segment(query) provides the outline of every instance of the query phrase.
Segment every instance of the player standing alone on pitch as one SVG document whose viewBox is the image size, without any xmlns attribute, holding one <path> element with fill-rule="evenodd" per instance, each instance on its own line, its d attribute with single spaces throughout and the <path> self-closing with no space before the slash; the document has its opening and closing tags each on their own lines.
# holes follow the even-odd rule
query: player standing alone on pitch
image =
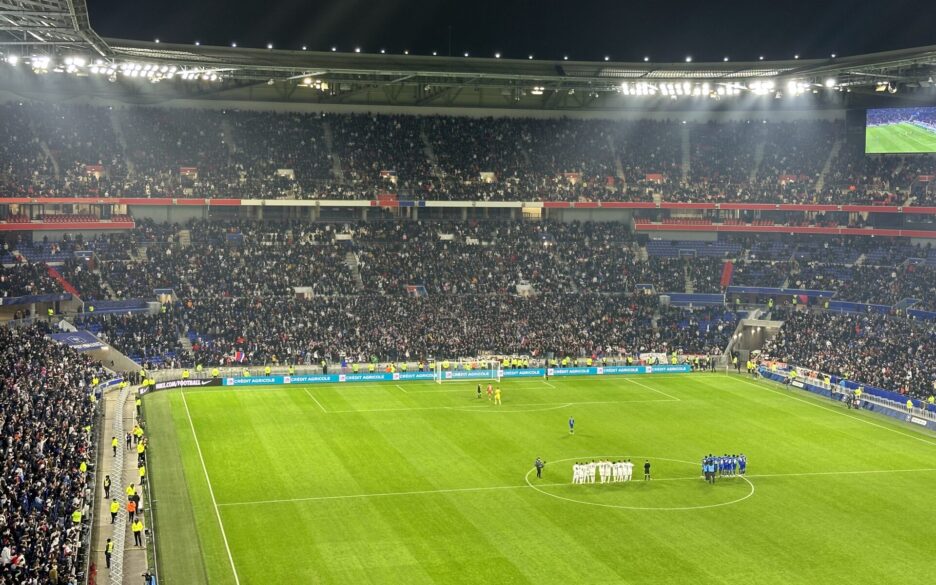
<svg viewBox="0 0 936 585">
<path fill-rule="evenodd" d="M 646 460 L 644 464 L 644 476 L 645 481 L 651 479 L 650 471 L 651 469 L 651 465 L 649 461 L 650 460 Z"/>
<path fill-rule="evenodd" d="M 537 457 L 534 464 L 535 468 L 536 468 L 537 478 L 542 479 L 542 471 L 545 466 L 545 462 L 539 457 Z"/>
<path fill-rule="evenodd" d="M 477 386 L 476 398 L 479 399 L 480 399 L 482 395 L 482 390 L 480 382 Z"/>
<path fill-rule="evenodd" d="M 574 430 L 575 422 L 573 417 L 570 417 L 568 422 L 569 426 L 569 431 L 570 435 L 574 435 Z"/>
</svg>

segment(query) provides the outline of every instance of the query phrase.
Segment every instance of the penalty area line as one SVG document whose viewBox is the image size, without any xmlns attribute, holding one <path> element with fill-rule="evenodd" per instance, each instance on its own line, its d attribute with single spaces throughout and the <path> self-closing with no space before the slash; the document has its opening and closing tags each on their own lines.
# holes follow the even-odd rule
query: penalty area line
<svg viewBox="0 0 936 585">
<path fill-rule="evenodd" d="M 322 411 L 324 413 L 328 413 L 328 412 L 324 407 L 307 388 L 303 388 L 304 392 L 317 404 Z"/>
</svg>

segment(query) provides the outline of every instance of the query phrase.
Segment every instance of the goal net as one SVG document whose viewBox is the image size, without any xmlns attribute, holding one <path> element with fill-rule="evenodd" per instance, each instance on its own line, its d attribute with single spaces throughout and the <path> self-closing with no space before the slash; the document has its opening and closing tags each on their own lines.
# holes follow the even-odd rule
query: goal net
<svg viewBox="0 0 936 585">
<path fill-rule="evenodd" d="M 443 368 L 443 361 L 436 361 L 434 367 L 434 373 L 433 378 L 436 383 L 441 384 L 446 381 L 495 380 L 500 381 L 502 374 L 499 362 L 495 361 L 470 362 L 470 368 L 465 366 L 469 364 L 454 364 L 454 366 L 449 368 Z"/>
</svg>

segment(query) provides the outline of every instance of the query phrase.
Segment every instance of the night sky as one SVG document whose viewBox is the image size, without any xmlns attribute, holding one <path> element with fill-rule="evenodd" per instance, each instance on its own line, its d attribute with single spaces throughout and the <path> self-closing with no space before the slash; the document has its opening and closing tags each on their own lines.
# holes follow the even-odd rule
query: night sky
<svg viewBox="0 0 936 585">
<path fill-rule="evenodd" d="M 327 50 L 332 46 L 348 52 L 359 46 L 366 52 L 403 52 L 448 55 L 451 35 L 451 54 L 489 57 L 499 50 L 504 57 L 558 59 L 567 54 L 571 59 L 600 60 L 607 54 L 614 60 L 640 61 L 646 55 L 655 61 L 682 61 L 689 54 L 697 61 L 720 61 L 726 55 L 733 60 L 786 59 L 798 53 L 803 58 L 826 58 L 832 53 L 847 55 L 936 44 L 933 0 L 776 0 L 770 1 L 712 0 L 705 2 L 646 0 L 642 2 L 582 0 L 478 0 L 458 2 L 438 0 L 88 0 L 92 25 L 101 36 L 170 42 L 211 44 L 261 48 L 272 42 L 276 48 Z"/>
</svg>

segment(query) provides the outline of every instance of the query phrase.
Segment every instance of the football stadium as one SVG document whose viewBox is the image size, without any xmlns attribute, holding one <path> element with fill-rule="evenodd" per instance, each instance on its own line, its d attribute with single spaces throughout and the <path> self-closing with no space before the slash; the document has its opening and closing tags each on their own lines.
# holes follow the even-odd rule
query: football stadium
<svg viewBox="0 0 936 585">
<path fill-rule="evenodd" d="M 572 55 L 558 36 L 519 34 L 566 13 L 525 10 L 510 45 L 488 46 L 499 24 L 479 7 L 473 42 L 462 27 L 431 20 L 442 36 L 393 48 L 380 34 L 429 18 L 405 2 L 382 10 L 362 40 L 254 44 L 139 37 L 161 18 L 192 26 L 285 30 L 321 8 L 326 29 L 356 14 L 358 4 L 274 2 L 275 27 L 234 2 L 224 22 L 170 2 L 132 20 L 133 7 L 81 0 L 0 0 L 0 424 L 4 458 L 0 483 L 0 585 L 497 584 L 919 584 L 931 582 L 936 511 L 936 49 L 908 33 L 850 52 L 737 58 L 721 57 L 724 38 L 683 57 L 669 57 L 649 20 L 647 54 L 608 54 L 594 31 Z M 577 9 L 598 27 L 587 1 Z"/>
</svg>

